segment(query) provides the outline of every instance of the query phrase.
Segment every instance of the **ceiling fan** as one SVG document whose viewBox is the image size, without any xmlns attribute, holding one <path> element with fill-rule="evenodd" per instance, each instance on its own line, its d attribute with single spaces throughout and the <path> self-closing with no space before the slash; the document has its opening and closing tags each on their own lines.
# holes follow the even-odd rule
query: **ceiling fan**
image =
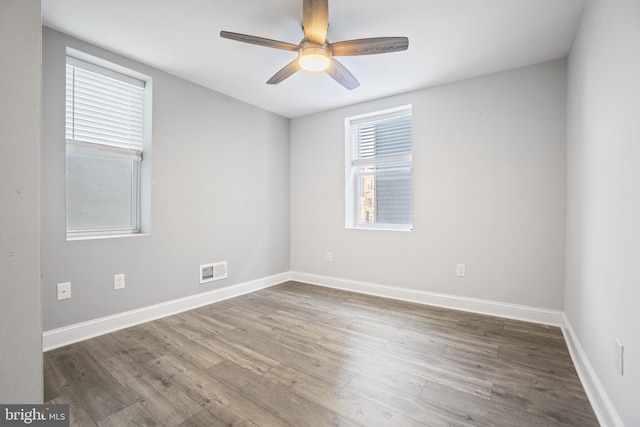
<svg viewBox="0 0 640 427">
<path fill-rule="evenodd" d="M 303 0 L 303 24 L 304 38 L 299 44 L 295 44 L 254 36 L 224 31 L 219 32 L 221 37 L 242 42 L 278 49 L 298 52 L 298 57 L 279 71 L 267 81 L 267 84 L 278 84 L 302 68 L 308 71 L 324 71 L 335 80 L 347 89 L 351 90 L 359 86 L 359 82 L 347 68 L 334 58 L 340 56 L 368 55 L 407 50 L 409 42 L 407 37 L 388 37 L 368 38 L 329 43 L 326 38 L 328 27 L 328 0 Z"/>
</svg>

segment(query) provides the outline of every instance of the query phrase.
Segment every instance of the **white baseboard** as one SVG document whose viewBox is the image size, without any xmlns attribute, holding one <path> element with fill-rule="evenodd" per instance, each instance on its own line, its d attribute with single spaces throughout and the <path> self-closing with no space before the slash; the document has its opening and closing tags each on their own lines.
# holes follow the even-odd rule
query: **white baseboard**
<svg viewBox="0 0 640 427">
<path fill-rule="evenodd" d="M 561 326 L 563 313 L 559 311 L 479 299 L 443 294 L 390 286 L 297 272 L 291 272 L 291 280 L 328 287 L 410 302 L 443 307 L 506 318 L 556 326 Z"/>
<path fill-rule="evenodd" d="M 43 332 L 43 351 L 47 351 L 77 342 L 164 317 L 193 309 L 276 285 L 288 281 L 291 277 L 290 272 L 283 273 L 206 292 L 129 311 Z"/>
<path fill-rule="evenodd" d="M 596 372 L 589 361 L 567 316 L 564 313 L 562 329 L 572 360 L 584 389 L 601 426 L 606 427 L 624 427 L 624 424 L 618 414 L 601 382 Z"/>
</svg>

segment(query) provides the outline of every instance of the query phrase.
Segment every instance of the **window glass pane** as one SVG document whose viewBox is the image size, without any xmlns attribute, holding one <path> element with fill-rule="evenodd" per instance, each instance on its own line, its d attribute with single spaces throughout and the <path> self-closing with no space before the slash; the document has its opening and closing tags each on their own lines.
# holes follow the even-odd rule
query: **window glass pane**
<svg viewBox="0 0 640 427">
<path fill-rule="evenodd" d="M 72 153 L 67 153 L 67 230 L 72 231 L 114 229 L 131 229 L 136 226 L 132 217 L 135 176 L 137 165 L 135 160 L 117 158 L 102 156 L 90 156 Z"/>
<path fill-rule="evenodd" d="M 411 154 L 412 148 L 412 127 L 411 116 L 404 116 L 366 123 L 362 123 L 354 126 L 355 134 L 355 143 L 354 147 L 356 151 L 354 159 L 362 159 L 407 154 Z"/>
<path fill-rule="evenodd" d="M 412 181 L 410 172 L 377 176 L 375 185 L 376 191 L 376 203 L 377 207 L 376 212 L 376 222 L 384 224 L 412 224 L 411 206 L 412 198 Z"/>
<path fill-rule="evenodd" d="M 412 175 L 410 162 L 400 162 L 387 164 L 362 166 L 358 171 L 359 181 L 358 195 L 359 199 L 359 222 L 363 224 L 412 224 Z"/>
<path fill-rule="evenodd" d="M 375 175 L 371 174 L 371 168 L 364 168 L 363 173 L 360 179 L 360 222 L 364 224 L 369 223 L 375 223 L 377 218 L 376 211 L 377 204 L 375 194 L 376 189 L 375 184 Z"/>
</svg>

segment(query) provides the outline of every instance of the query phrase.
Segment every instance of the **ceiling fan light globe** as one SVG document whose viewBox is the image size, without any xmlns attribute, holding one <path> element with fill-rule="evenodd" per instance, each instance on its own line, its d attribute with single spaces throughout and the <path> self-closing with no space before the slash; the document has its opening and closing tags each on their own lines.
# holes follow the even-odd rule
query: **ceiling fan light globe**
<svg viewBox="0 0 640 427">
<path fill-rule="evenodd" d="M 305 46 L 300 50 L 299 59 L 299 64 L 301 68 L 308 71 L 317 72 L 326 70 L 330 64 L 330 55 L 328 51 L 325 47 L 317 46 Z"/>
<path fill-rule="evenodd" d="M 300 57 L 299 62 L 300 66 L 305 70 L 313 72 L 317 72 L 326 70 L 330 64 L 329 59 L 325 56 L 314 54 L 311 54 Z"/>
</svg>

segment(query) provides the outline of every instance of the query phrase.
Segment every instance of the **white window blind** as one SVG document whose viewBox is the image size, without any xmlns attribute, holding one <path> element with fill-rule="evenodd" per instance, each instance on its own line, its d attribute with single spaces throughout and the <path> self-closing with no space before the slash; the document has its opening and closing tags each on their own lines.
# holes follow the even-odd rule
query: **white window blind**
<svg viewBox="0 0 640 427">
<path fill-rule="evenodd" d="M 408 108 L 359 118 L 350 119 L 351 141 L 352 145 L 351 166 L 352 191 L 347 191 L 356 199 L 352 202 L 355 207 L 352 220 L 347 219 L 347 223 L 352 223 L 355 227 L 374 228 L 411 229 L 412 223 L 413 190 L 412 185 L 412 122 L 411 109 Z"/>
<path fill-rule="evenodd" d="M 136 79 L 68 56 L 66 70 L 66 139 L 76 141 L 108 145 L 141 150 L 143 137 L 143 108 L 144 82 Z"/>
</svg>

